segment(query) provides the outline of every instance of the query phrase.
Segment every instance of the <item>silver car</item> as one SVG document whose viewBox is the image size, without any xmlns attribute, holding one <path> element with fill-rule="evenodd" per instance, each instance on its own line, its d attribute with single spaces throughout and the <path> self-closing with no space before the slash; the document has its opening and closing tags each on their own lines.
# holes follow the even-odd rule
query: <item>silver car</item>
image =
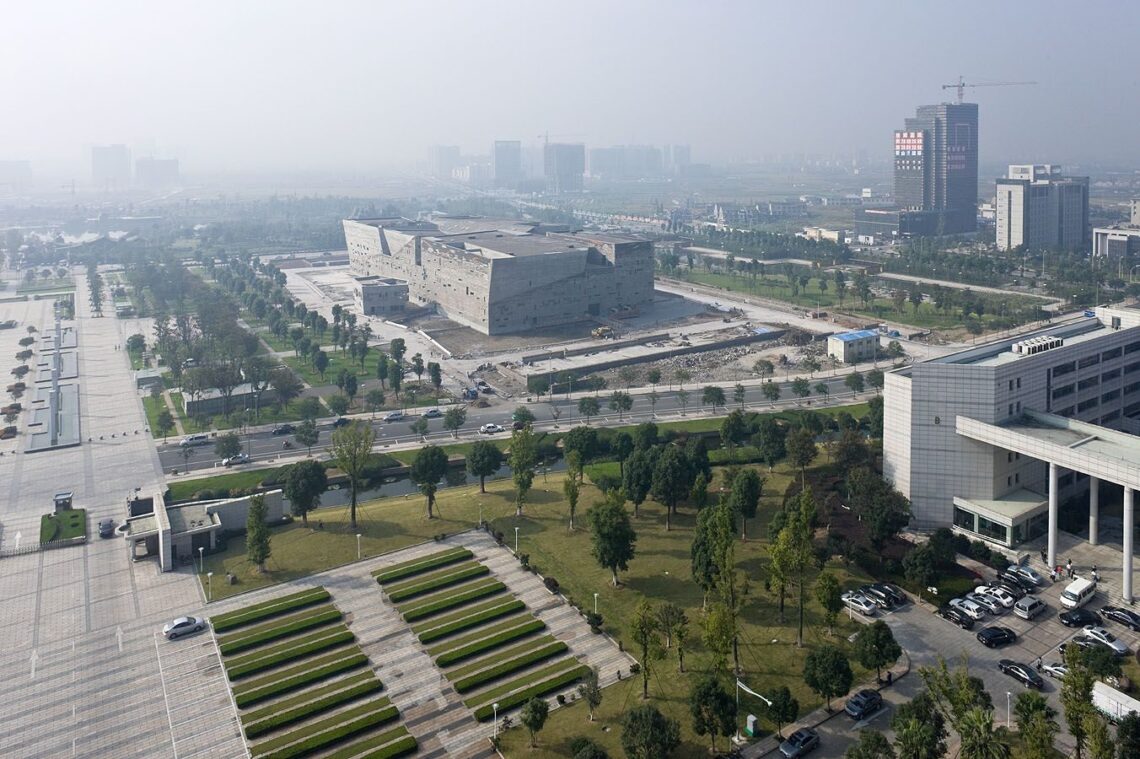
<svg viewBox="0 0 1140 759">
<path fill-rule="evenodd" d="M 182 636 L 199 632 L 206 628 L 206 623 L 204 619 L 191 616 L 184 616 L 174 620 L 163 627 L 163 635 L 170 641 Z"/>
<path fill-rule="evenodd" d="M 1105 628 L 1092 625 L 1083 628 L 1082 634 L 1085 638 L 1096 642 L 1106 646 L 1112 650 L 1117 656 L 1123 656 L 1127 655 L 1129 651 L 1128 647 Z"/>
<path fill-rule="evenodd" d="M 982 620 L 986 614 L 985 608 L 967 598 L 954 598 L 949 603 L 950 606 L 957 609 L 976 621 Z"/>
<path fill-rule="evenodd" d="M 995 599 L 985 595 L 974 593 L 970 593 L 965 596 L 966 600 L 971 601 L 983 607 L 990 613 L 994 615 L 1000 614 L 1004 611 L 1004 607 Z"/>
</svg>

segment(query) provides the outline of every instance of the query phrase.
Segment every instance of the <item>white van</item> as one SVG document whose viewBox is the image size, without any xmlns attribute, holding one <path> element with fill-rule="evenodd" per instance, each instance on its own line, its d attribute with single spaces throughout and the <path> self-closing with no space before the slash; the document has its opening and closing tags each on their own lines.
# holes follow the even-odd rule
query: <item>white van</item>
<svg viewBox="0 0 1140 759">
<path fill-rule="evenodd" d="M 1078 579 L 1070 583 L 1061 594 L 1060 601 L 1062 605 L 1070 609 L 1082 606 L 1090 600 L 1095 593 L 1096 587 L 1096 583 L 1089 579 Z"/>
<path fill-rule="evenodd" d="M 210 440 L 208 434 L 195 434 L 184 437 L 180 442 L 180 447 L 192 447 L 208 445 Z"/>
</svg>

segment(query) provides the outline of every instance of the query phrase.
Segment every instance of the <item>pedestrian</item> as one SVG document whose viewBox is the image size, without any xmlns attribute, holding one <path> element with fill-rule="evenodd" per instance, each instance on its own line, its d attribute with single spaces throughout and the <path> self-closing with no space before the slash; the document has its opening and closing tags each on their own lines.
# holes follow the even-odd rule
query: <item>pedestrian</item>
<svg viewBox="0 0 1140 759">
<path fill-rule="evenodd" d="M 1071 574 L 1072 570 L 1072 561 L 1070 557 L 1067 561 L 1066 566 L 1067 569 Z"/>
<path fill-rule="evenodd" d="M 1043 667 L 1043 661 L 1041 657 L 1039 656 L 1036 661 L 1035 663 L 1035 667 L 1039 672 Z"/>
<path fill-rule="evenodd" d="M 1046 548 L 1042 547 L 1040 550 L 1040 555 L 1042 563 L 1048 565 L 1047 558 L 1047 553 Z"/>
</svg>

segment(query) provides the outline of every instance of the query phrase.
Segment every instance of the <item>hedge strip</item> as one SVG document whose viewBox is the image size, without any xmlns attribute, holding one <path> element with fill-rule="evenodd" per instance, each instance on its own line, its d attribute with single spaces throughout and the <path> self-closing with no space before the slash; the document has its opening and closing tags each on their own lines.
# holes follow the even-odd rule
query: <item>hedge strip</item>
<svg viewBox="0 0 1140 759">
<path fill-rule="evenodd" d="M 520 614 L 509 618 L 467 634 L 428 648 L 427 653 L 433 658 L 452 650 L 466 646 L 515 627 L 526 621 L 534 621 L 535 617 L 524 614 Z"/>
<path fill-rule="evenodd" d="M 576 663 L 574 659 L 568 658 L 554 662 L 536 670 L 472 696 L 464 701 L 465 705 L 472 708 L 482 704 L 489 704 L 506 696 L 516 689 L 548 679 L 565 671 L 568 665 Z"/>
<path fill-rule="evenodd" d="M 388 592 L 389 600 L 394 603 L 402 601 L 434 591 L 458 584 L 466 580 L 489 574 L 490 570 L 485 565 L 474 563 L 453 571 L 437 574 L 418 582 L 403 586 L 398 589 Z"/>
<path fill-rule="evenodd" d="M 373 575 L 381 585 L 403 578 L 408 577 L 425 572 L 431 569 L 471 558 L 473 554 L 470 550 L 461 547 L 400 563 L 386 569 L 373 572 Z"/>
<path fill-rule="evenodd" d="M 526 689 L 501 698 L 497 702 L 499 711 L 504 711 L 525 702 L 534 697 L 539 697 L 566 686 L 582 678 L 590 669 L 583 665 L 538 683 Z M 481 722 L 492 717 L 494 710 L 491 705 L 484 705 L 475 710 L 475 718 Z"/>
<path fill-rule="evenodd" d="M 245 726 L 246 737 L 250 739 L 280 727 L 285 726 L 329 710 L 365 695 L 378 691 L 382 687 L 379 680 L 374 679 L 370 681 L 364 681 L 350 687 L 297 705 L 287 709 L 282 709 L 276 705 L 268 709 L 278 709 L 274 714 Z M 385 698 L 381 700 L 387 703 L 389 699 Z"/>
<path fill-rule="evenodd" d="M 246 649 L 341 619 L 343 614 L 332 605 L 326 605 L 301 614 L 293 618 L 277 620 L 252 628 L 246 633 L 236 633 L 218 639 L 220 653 L 224 656 L 232 655 Z"/>
<path fill-rule="evenodd" d="M 355 708 L 335 714 L 304 727 L 296 729 L 278 737 L 253 745 L 251 749 L 252 756 L 276 759 L 288 759 L 309 754 L 322 747 L 370 728 L 389 722 L 398 717 L 398 709 L 389 703 L 380 709 L 377 702 L 368 702 Z"/>
<path fill-rule="evenodd" d="M 426 630 L 418 636 L 421 643 L 427 643 L 467 629 L 476 625 L 502 617 L 525 608 L 525 603 L 517 598 L 505 603 L 496 603 L 476 612 Z"/>
<path fill-rule="evenodd" d="M 272 716 L 281 710 L 291 708 L 299 704 L 307 703 L 328 694 L 365 682 L 375 681 L 380 682 L 371 670 L 366 670 L 349 676 L 335 682 L 309 690 L 266 707 L 250 711 L 240 716 L 240 720 L 244 726 L 267 718 Z"/>
<path fill-rule="evenodd" d="M 362 652 L 354 653 L 336 652 L 327 656 L 308 661 L 300 665 L 234 688 L 235 703 L 240 709 L 259 701 L 285 693 L 368 663 L 368 659 Z"/>
<path fill-rule="evenodd" d="M 567 643 L 560 641 L 556 641 L 535 649 L 523 655 L 503 662 L 495 666 L 454 681 L 453 685 L 458 693 L 462 693 L 484 684 L 500 678 L 533 664 L 550 658 L 567 650 Z"/>
<path fill-rule="evenodd" d="M 501 581 L 487 578 L 484 582 L 473 584 L 464 589 L 453 589 L 444 595 L 421 600 L 402 610 L 402 616 L 406 622 L 414 621 L 467 602 L 501 592 L 507 588 Z"/>
<path fill-rule="evenodd" d="M 431 629 L 448 623 L 466 618 L 471 615 L 496 606 L 507 603 L 512 599 L 493 598 L 469 605 L 447 614 L 412 625 L 411 629 L 417 635 Z"/>
<path fill-rule="evenodd" d="M 394 729 L 385 732 L 373 737 L 354 742 L 331 754 L 326 755 L 325 759 L 389 759 L 409 754 L 419 746 L 414 737 L 408 733 L 406 728 L 402 725 Z"/>
<path fill-rule="evenodd" d="M 226 663 L 227 674 L 230 680 L 236 680 L 306 655 L 318 652 L 354 640 L 354 634 L 342 624 L 267 649 L 236 658 Z"/>
<path fill-rule="evenodd" d="M 545 621 L 533 619 L 516 628 L 506 630 L 496 635 L 485 638 L 460 648 L 454 649 L 439 656 L 436 660 L 438 666 L 444 666 L 469 657 L 545 628 Z"/>
<path fill-rule="evenodd" d="M 314 588 L 274 599 L 210 618 L 216 633 L 217 633 L 269 617 L 280 615 L 293 610 L 325 601 L 331 597 L 325 588 Z"/>
<path fill-rule="evenodd" d="M 444 674 L 452 681 L 461 679 L 491 665 L 520 656 L 536 648 L 545 646 L 558 640 L 551 634 L 545 634 L 540 636 L 527 639 L 495 651 L 492 655 L 462 664 L 451 669 Z"/>
</svg>

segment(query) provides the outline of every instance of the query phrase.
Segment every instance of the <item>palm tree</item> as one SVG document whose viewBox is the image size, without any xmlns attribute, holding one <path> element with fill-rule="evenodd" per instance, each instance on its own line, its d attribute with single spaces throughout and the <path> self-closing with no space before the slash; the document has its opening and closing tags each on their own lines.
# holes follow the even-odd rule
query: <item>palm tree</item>
<svg viewBox="0 0 1140 759">
<path fill-rule="evenodd" d="M 963 715 L 957 726 L 961 738 L 960 759 L 1010 759 L 1010 747 L 998 739 L 994 730 L 992 711 L 980 708 L 972 708 Z"/>
</svg>

